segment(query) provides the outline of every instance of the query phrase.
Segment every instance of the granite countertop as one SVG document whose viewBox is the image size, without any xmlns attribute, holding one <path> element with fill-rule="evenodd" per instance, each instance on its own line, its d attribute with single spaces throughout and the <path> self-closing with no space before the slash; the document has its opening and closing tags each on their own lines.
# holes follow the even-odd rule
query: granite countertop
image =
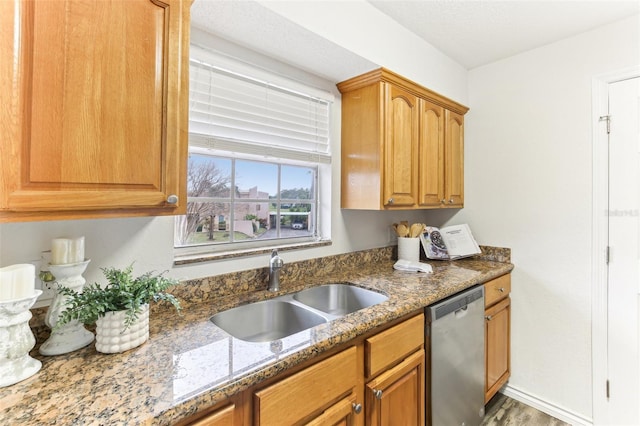
<svg viewBox="0 0 640 426">
<path fill-rule="evenodd" d="M 0 389 L 0 424 L 41 425 L 51 424 L 78 425 L 101 424 L 172 424 L 282 371 L 384 324 L 418 310 L 448 296 L 511 271 L 514 266 L 510 263 L 471 258 L 452 262 L 431 262 L 434 274 L 395 272 L 391 258 L 355 267 L 334 268 L 326 274 L 315 274 L 300 281 L 291 278 L 281 292 L 275 294 L 260 290 L 214 297 L 196 293 L 199 303 L 187 300 L 181 316 L 171 309 L 153 307 L 150 324 L 150 339 L 141 346 L 120 354 L 103 354 L 96 352 L 94 344 L 69 354 L 47 357 L 40 356 L 37 350 L 46 337 L 43 331 L 34 329 L 38 341 L 31 355 L 43 362 L 42 369 L 32 377 L 16 384 Z M 250 343 L 235 339 L 213 324 L 209 319 L 214 313 L 245 302 L 273 297 L 308 287 L 331 282 L 347 282 L 384 293 L 390 298 L 385 302 L 279 340 L 275 343 Z"/>
</svg>

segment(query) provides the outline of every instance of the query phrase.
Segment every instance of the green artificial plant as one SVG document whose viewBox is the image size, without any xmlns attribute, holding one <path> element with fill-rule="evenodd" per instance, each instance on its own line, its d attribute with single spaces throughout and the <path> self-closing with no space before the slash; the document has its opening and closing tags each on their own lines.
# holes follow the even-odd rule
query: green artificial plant
<svg viewBox="0 0 640 426">
<path fill-rule="evenodd" d="M 59 293 L 67 297 L 66 308 L 60 315 L 55 327 L 59 327 L 73 320 L 89 325 L 95 324 L 97 320 L 108 312 L 115 311 L 126 311 L 125 318 L 125 330 L 135 322 L 143 306 L 153 301 L 163 301 L 171 303 L 178 311 L 181 309 L 179 301 L 172 295 L 165 292 L 167 288 L 177 284 L 176 280 L 164 277 L 164 273 L 154 275 L 151 271 L 136 278 L 132 275 L 134 265 L 130 265 L 122 270 L 114 268 L 101 268 L 108 282 L 103 288 L 97 282 L 86 286 L 80 292 L 64 287 L 59 287 Z"/>
</svg>

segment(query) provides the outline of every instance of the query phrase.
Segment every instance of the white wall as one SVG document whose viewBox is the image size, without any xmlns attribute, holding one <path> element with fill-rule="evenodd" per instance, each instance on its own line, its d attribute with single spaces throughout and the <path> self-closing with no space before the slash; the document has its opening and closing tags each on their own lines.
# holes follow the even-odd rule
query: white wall
<svg viewBox="0 0 640 426">
<path fill-rule="evenodd" d="M 468 221 L 478 240 L 485 244 L 511 247 L 513 264 L 512 347 L 512 368 L 511 387 L 589 420 L 592 416 L 591 385 L 591 218 L 592 211 L 591 90 L 592 78 L 596 75 L 636 65 L 640 62 L 638 24 L 636 17 L 469 71 L 469 103 L 471 108 L 466 117 L 465 151 L 465 209 L 453 218 L 453 222 Z"/>
</svg>

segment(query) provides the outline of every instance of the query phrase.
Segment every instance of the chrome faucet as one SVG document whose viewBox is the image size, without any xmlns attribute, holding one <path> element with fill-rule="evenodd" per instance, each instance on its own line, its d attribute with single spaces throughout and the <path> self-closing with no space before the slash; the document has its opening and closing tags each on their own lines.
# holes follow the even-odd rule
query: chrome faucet
<svg viewBox="0 0 640 426">
<path fill-rule="evenodd" d="M 269 267 L 269 281 L 267 290 L 274 292 L 279 291 L 280 279 L 280 269 L 284 266 L 284 262 L 282 258 L 278 254 L 277 249 L 273 249 L 271 257 Z"/>
</svg>

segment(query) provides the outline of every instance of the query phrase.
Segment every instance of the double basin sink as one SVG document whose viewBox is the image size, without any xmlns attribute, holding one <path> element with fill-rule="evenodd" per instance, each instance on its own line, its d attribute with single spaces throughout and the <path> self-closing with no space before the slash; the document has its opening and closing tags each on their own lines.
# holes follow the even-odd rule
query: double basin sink
<svg viewBox="0 0 640 426">
<path fill-rule="evenodd" d="M 388 297 L 377 292 L 347 284 L 339 283 L 323 285 L 306 289 L 287 295 L 264 301 L 256 302 L 223 311 L 211 317 L 211 321 L 226 332 L 234 337 L 244 341 L 255 342 L 267 342 L 277 340 L 368 307 L 384 302 Z"/>
</svg>

